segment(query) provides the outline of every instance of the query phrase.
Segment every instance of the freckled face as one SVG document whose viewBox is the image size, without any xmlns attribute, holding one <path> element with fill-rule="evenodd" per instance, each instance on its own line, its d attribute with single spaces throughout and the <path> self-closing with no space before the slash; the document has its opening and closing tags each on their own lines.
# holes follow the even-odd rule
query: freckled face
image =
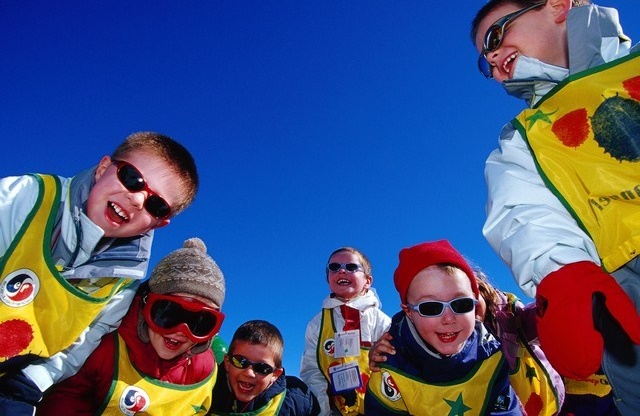
<svg viewBox="0 0 640 416">
<path fill-rule="evenodd" d="M 264 362 L 275 368 L 273 352 L 266 346 L 258 344 L 253 344 L 243 341 L 238 341 L 235 345 L 233 352 L 226 356 L 225 355 L 224 363 L 228 376 L 228 382 L 237 400 L 244 403 L 249 402 L 273 384 L 282 373 L 283 369 L 278 367 L 273 373 L 267 375 L 263 375 L 254 371 L 252 366 L 242 369 L 237 368 L 231 364 L 229 355 L 234 354 L 240 355 L 253 362 Z"/>
<path fill-rule="evenodd" d="M 416 311 L 410 310 L 403 304 L 403 309 L 416 328 L 422 339 L 442 354 L 451 355 L 459 352 L 473 332 L 475 325 L 475 310 L 463 314 L 454 314 L 450 308 L 446 307 L 442 315 L 437 317 L 423 317 Z M 468 297 L 475 298 L 469 279 L 462 270 L 456 270 L 454 275 L 449 275 L 435 266 L 431 266 L 418 273 L 409 286 L 407 296 L 407 303 L 416 305 L 423 301 L 433 300 L 446 302 L 461 297 Z"/>
<path fill-rule="evenodd" d="M 116 167 L 107 155 L 100 162 L 95 174 L 95 183 L 91 190 L 87 203 L 86 212 L 88 218 L 105 231 L 105 237 L 129 237 L 142 234 L 152 229 L 164 226 L 169 223 L 169 219 L 158 220 L 149 214 L 144 207 L 144 202 L 148 195 L 146 191 L 134 192 L 128 191 L 117 178 Z M 159 157 L 148 153 L 134 152 L 121 159 L 131 164 L 142 174 L 150 189 L 167 201 L 171 207 L 176 205 L 184 193 L 182 187 L 177 186 L 176 176 L 170 169 L 169 165 Z"/>
<path fill-rule="evenodd" d="M 347 271 L 342 267 L 336 272 L 328 271 L 327 277 L 330 290 L 339 298 L 345 300 L 349 300 L 362 294 L 372 285 L 372 278 L 366 275 L 364 271 L 359 271 L 351 272 Z M 355 254 L 347 251 L 344 251 L 333 254 L 327 263 L 335 262 L 344 264 L 349 263 L 355 263 L 362 266 L 362 260 Z"/>
</svg>

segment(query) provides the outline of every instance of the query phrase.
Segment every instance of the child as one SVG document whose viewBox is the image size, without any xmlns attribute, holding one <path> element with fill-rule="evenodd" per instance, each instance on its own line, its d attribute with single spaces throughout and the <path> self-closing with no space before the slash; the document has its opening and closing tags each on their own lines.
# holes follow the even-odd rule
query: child
<svg viewBox="0 0 640 416">
<path fill-rule="evenodd" d="M 368 348 L 386 331 L 390 324 L 390 318 L 380 310 L 380 301 L 371 287 L 373 279 L 370 262 L 364 254 L 352 247 L 342 247 L 331 253 L 326 268 L 326 275 L 331 293 L 323 302 L 323 310 L 310 321 L 307 327 L 305 337 L 305 347 L 301 364 L 300 376 L 318 398 L 323 415 L 339 414 L 346 415 L 364 414 L 364 395 L 370 372 L 368 368 Z M 348 379 L 350 383 L 338 383 Z"/>
<path fill-rule="evenodd" d="M 96 166 L 71 178 L 47 175 L 28 175 L 0 179 L 0 364 L 0 374 L 6 373 L 0 380 L 0 408 L 17 415 L 33 413 L 33 407 L 50 385 L 74 374 L 97 345 L 103 335 L 115 329 L 126 312 L 135 293 L 137 283 L 146 276 L 154 229 L 168 225 L 172 217 L 184 210 L 193 201 L 198 185 L 198 176 L 193 158 L 183 146 L 166 136 L 150 132 L 131 134 L 110 156 L 104 156 Z"/>
<path fill-rule="evenodd" d="M 212 339 L 220 329 L 224 316 L 220 311 L 225 295 L 225 284 L 223 275 L 217 264 L 207 254 L 205 245 L 198 237 L 185 241 L 184 246 L 163 258 L 152 271 L 150 279 L 142 285 L 117 331 L 104 337 L 100 344 L 76 375 L 54 386 L 37 407 L 37 415 L 132 414 L 139 412 L 156 415 L 205 414 L 211 407 L 211 391 L 215 382 L 217 368 L 211 347 Z"/>
<path fill-rule="evenodd" d="M 224 359 L 224 367 L 220 369 L 213 392 L 214 402 L 210 415 L 238 415 L 242 414 L 292 416 L 318 415 L 321 410 L 314 395 L 301 380 L 293 376 L 285 376 L 282 361 L 284 343 L 280 332 L 274 325 L 262 320 L 253 320 L 242 324 L 234 334 L 227 354 Z"/>
<path fill-rule="evenodd" d="M 402 311 L 395 315 L 390 331 L 392 345 L 397 354 L 388 356 L 386 362 L 379 364 L 382 371 L 371 374 L 365 399 L 365 413 L 375 415 L 407 414 L 418 415 L 436 414 L 497 415 L 522 415 L 520 404 L 509 382 L 509 368 L 501 351 L 499 342 L 485 330 L 483 325 L 475 320 L 475 311 L 479 292 L 473 271 L 461 255 L 445 239 L 416 245 L 402 250 L 399 256 L 399 264 L 394 274 L 394 283 L 400 295 Z"/>
<path fill-rule="evenodd" d="M 629 340 L 640 344 L 640 318 L 634 305 L 640 303 L 640 230 L 638 217 L 640 172 L 638 147 L 640 47 L 631 48 L 631 41 L 622 32 L 616 10 L 592 5 L 573 7 L 570 0 L 527 1 L 521 0 L 491 0 L 482 7 L 472 23 L 472 40 L 480 53 L 479 66 L 484 75 L 501 82 L 509 94 L 525 99 L 530 107 L 502 129 L 499 148 L 488 157 L 485 173 L 489 190 L 487 219 L 483 231 L 490 244 L 508 265 L 525 293 L 536 298 L 539 310 L 538 332 L 542 348 L 552 364 L 562 375 L 582 380 L 596 372 L 601 365 L 610 382 L 622 414 L 640 413 L 640 372 L 639 347 L 630 345 Z"/>
<path fill-rule="evenodd" d="M 512 294 L 496 290 L 490 283 L 483 271 L 476 267 L 473 268 L 480 296 L 476 305 L 476 319 L 484 324 L 487 330 L 500 341 L 502 351 L 509 365 L 510 371 L 510 381 L 528 416 L 558 414 L 565 398 L 565 389 L 562 378 L 549 363 L 537 342 L 535 314 L 535 302 L 525 306 Z M 387 333 L 374 344 L 369 353 L 371 371 L 380 371 L 378 364 L 386 361 L 386 354 L 396 354 L 390 341 L 392 337 Z"/>
</svg>

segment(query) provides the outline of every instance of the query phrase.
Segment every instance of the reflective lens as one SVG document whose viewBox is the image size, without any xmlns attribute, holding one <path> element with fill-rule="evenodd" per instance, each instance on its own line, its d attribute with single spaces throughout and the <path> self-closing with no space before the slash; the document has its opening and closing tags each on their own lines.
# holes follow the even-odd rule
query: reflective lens
<svg viewBox="0 0 640 416">
<path fill-rule="evenodd" d="M 353 273 L 357 271 L 363 271 L 363 270 L 362 266 L 356 263 L 337 263 L 333 262 L 335 263 L 330 263 L 327 265 L 327 269 L 332 272 L 338 272 L 341 268 L 349 272 Z"/>
<path fill-rule="evenodd" d="M 180 296 L 161 295 L 149 292 L 143 312 L 146 321 L 150 328 L 159 334 L 170 334 L 178 331 L 182 332 L 195 342 L 202 342 L 211 338 L 218 332 L 224 318 L 224 314 L 205 304 L 194 299 Z"/>
<path fill-rule="evenodd" d="M 230 355 L 230 361 L 233 366 L 240 369 L 245 369 L 251 366 L 255 372 L 261 375 L 267 375 L 272 373 L 276 370 L 272 366 L 266 363 L 262 362 L 253 362 L 249 360 L 245 357 L 241 355 Z"/>
<path fill-rule="evenodd" d="M 546 1 L 537 3 L 508 14 L 499 19 L 492 25 L 486 31 L 483 45 L 483 49 L 478 59 L 478 68 L 483 75 L 488 78 L 492 78 L 492 67 L 486 58 L 486 54 L 495 50 L 501 45 L 507 26 L 523 14 L 535 8 L 545 5 Z"/>
<path fill-rule="evenodd" d="M 409 309 L 417 311 L 421 316 L 428 317 L 437 317 L 442 315 L 446 307 L 448 307 L 452 310 L 454 314 L 464 314 L 473 311 L 477 302 L 475 298 L 463 297 L 454 299 L 448 302 L 432 301 L 425 301 L 415 305 L 406 305 Z"/>
<path fill-rule="evenodd" d="M 156 193 L 149 188 L 143 176 L 134 166 L 129 163 L 124 161 L 115 160 L 112 162 L 116 165 L 117 171 L 117 176 L 122 185 L 130 192 L 138 192 L 145 191 L 149 194 L 144 203 L 144 207 L 150 215 L 157 219 L 165 219 L 171 215 L 171 209 L 168 203 Z"/>
</svg>

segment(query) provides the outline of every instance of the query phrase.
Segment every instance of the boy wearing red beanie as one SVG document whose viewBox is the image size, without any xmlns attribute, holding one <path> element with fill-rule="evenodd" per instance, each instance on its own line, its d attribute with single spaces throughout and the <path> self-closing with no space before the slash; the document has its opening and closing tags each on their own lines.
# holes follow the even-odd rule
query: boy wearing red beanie
<svg viewBox="0 0 640 416">
<path fill-rule="evenodd" d="M 365 413 L 379 415 L 416 414 L 515 415 L 522 415 L 521 406 L 509 382 L 509 367 L 502 354 L 500 344 L 475 318 L 475 307 L 478 300 L 478 287 L 472 270 L 463 257 L 445 240 L 419 244 L 400 251 L 399 264 L 394 274 L 394 283 L 400 295 L 402 311 L 394 315 L 390 332 L 396 354 L 388 356 L 386 362 L 378 363 L 382 371 L 372 373 L 365 398 Z"/>
</svg>

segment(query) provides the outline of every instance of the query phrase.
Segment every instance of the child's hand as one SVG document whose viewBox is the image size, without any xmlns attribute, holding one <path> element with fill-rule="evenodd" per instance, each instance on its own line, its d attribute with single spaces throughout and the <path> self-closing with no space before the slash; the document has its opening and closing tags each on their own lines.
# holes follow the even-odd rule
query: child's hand
<svg viewBox="0 0 640 416">
<path fill-rule="evenodd" d="M 619 325 L 619 330 L 627 334 L 632 342 L 640 345 L 640 318 L 631 300 L 612 277 L 595 264 L 590 262 L 580 262 L 567 265 L 545 277 L 537 289 L 537 320 L 539 340 L 542 348 L 553 367 L 562 375 L 576 379 L 583 379 L 596 372 L 600 366 L 605 345 L 612 354 L 618 353 L 610 347 L 620 339 L 619 334 L 612 333 L 612 322 Z M 594 311 L 594 294 L 596 307 Z"/>
<path fill-rule="evenodd" d="M 395 349 L 390 342 L 394 338 L 386 331 L 380 338 L 379 340 L 374 343 L 369 352 L 369 369 L 374 372 L 380 371 L 380 369 L 377 365 L 387 360 L 386 354 L 396 355 Z"/>
</svg>

